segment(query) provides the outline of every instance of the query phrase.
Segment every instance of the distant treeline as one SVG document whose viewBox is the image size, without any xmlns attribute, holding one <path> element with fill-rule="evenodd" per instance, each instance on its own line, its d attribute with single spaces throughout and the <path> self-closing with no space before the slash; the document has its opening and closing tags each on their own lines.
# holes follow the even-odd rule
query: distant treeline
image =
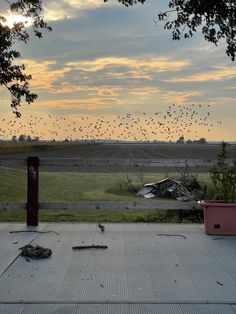
<svg viewBox="0 0 236 314">
<path fill-rule="evenodd" d="M 22 134 L 17 138 L 18 137 L 14 135 L 14 137 L 13 135 L 11 141 L 14 142 L 32 142 L 37 143 L 41 140 L 40 139 L 38 136 L 32 137 L 30 135 L 26 135 Z"/>
<path fill-rule="evenodd" d="M 186 140 L 185 141 L 184 136 L 180 136 L 180 138 L 175 142 L 178 144 L 206 144 L 207 142 L 205 138 L 201 138 L 197 140 L 192 140 L 190 139 Z"/>
<path fill-rule="evenodd" d="M 57 143 L 122 143 L 126 144 L 133 143 L 138 143 L 142 144 L 147 143 L 167 143 L 172 144 L 170 143 L 185 144 L 206 144 L 208 143 L 206 139 L 202 137 L 202 138 L 192 140 L 190 139 L 185 140 L 184 136 L 180 136 L 178 140 L 176 142 L 172 141 L 160 141 L 156 140 L 152 141 L 131 141 L 111 140 L 82 140 L 68 140 L 67 138 L 63 140 L 56 140 L 54 139 L 49 141 L 45 140 L 41 140 L 38 136 L 32 137 L 29 135 L 22 134 L 18 137 L 14 135 L 10 141 L 10 142 L 31 143 L 37 143 L 41 142 L 46 143 L 44 142 Z"/>
</svg>

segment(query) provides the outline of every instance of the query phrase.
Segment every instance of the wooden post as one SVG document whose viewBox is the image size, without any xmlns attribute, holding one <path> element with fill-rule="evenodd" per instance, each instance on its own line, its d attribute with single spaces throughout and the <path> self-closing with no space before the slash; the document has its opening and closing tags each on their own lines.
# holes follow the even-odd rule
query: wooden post
<svg viewBox="0 0 236 314">
<path fill-rule="evenodd" d="M 28 157 L 28 171 L 27 192 L 27 225 L 36 226 L 38 225 L 38 207 L 39 209 L 38 202 L 38 176 L 39 158 L 37 157 Z"/>
</svg>

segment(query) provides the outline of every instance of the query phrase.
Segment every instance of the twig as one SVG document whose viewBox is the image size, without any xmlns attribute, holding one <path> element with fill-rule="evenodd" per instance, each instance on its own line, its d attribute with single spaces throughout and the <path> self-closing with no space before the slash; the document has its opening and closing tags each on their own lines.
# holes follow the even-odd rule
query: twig
<svg viewBox="0 0 236 314">
<path fill-rule="evenodd" d="M 60 233 L 53 231 L 44 231 L 30 230 L 17 230 L 15 231 L 11 231 L 8 233 L 20 233 L 27 232 L 42 233 L 54 233 L 58 235 L 60 234 Z"/>
<path fill-rule="evenodd" d="M 79 250 L 84 249 L 106 249 L 109 247 L 105 245 L 88 245 L 86 246 L 75 246 L 71 248 L 75 250 L 75 249 Z"/>
<path fill-rule="evenodd" d="M 223 286 L 223 284 L 221 282 L 217 281 L 215 282 L 221 286 Z"/>
<path fill-rule="evenodd" d="M 160 236 L 178 236 L 183 238 L 186 239 L 187 237 L 183 235 L 177 234 L 170 234 L 160 233 L 155 235 Z"/>
</svg>

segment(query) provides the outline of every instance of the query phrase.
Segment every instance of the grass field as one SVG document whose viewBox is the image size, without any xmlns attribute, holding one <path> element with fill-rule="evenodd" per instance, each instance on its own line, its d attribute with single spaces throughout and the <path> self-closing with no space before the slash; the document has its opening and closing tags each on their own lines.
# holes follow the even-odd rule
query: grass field
<svg viewBox="0 0 236 314">
<path fill-rule="evenodd" d="M 134 201 L 138 199 L 135 194 L 144 183 L 154 182 L 168 176 L 168 173 L 112 173 L 69 173 L 65 172 L 61 173 L 41 172 L 39 178 L 39 202 L 58 201 L 89 201 L 94 200 L 99 201 L 118 200 L 116 201 L 132 200 Z M 0 202 L 22 202 L 26 201 L 27 178 L 26 171 L 16 169 L 4 168 L 0 168 Z M 199 174 L 198 179 L 203 185 L 208 184 L 209 186 L 209 174 Z"/>
<path fill-rule="evenodd" d="M 119 201 L 129 200 L 136 201 L 137 197 L 135 194 L 139 187 L 143 186 L 142 182 L 150 182 L 166 177 L 167 173 L 158 174 L 148 173 L 144 173 L 142 177 L 138 174 L 132 173 L 93 173 L 48 173 L 40 172 L 39 197 L 40 202 L 53 201 L 57 202 L 62 201 L 80 201 L 84 200 L 89 201 L 93 200 L 100 201 L 104 201 L 108 200 Z M 104 210 L 75 211 L 71 210 L 62 211 L 50 210 L 41 210 L 39 213 L 39 221 L 64 222 L 68 221 L 87 222 L 96 222 L 100 221 L 107 222 L 164 222 L 169 223 L 200 222 L 204 221 L 202 215 L 198 213 L 188 214 L 187 215 L 183 212 L 177 211 L 137 210 Z M 26 202 L 26 171 L 16 169 L 0 168 L 0 202 Z M 26 222 L 26 210 L 0 210 L 0 221 L 17 222 Z M 204 184 L 208 179 L 207 175 L 200 174 L 199 178 Z M 128 179 L 133 182 L 128 184 Z"/>
<path fill-rule="evenodd" d="M 137 200 L 136 191 L 146 183 L 157 181 L 169 175 L 176 175 L 167 169 L 160 171 L 147 172 L 140 170 L 134 173 L 130 173 L 127 168 L 125 172 L 105 173 L 95 172 L 66 172 L 66 169 L 59 169 L 64 172 L 47 172 L 40 168 L 39 179 L 39 202 L 88 201 L 114 201 Z M 198 145 L 156 144 L 134 144 L 130 145 L 126 144 L 65 144 L 60 146 L 54 145 L 35 147 L 35 145 L 9 144 L 0 145 L 0 153 L 6 156 L 23 157 L 34 154 L 43 157 L 48 157 L 52 158 L 57 157 L 69 158 L 69 157 L 109 159 L 136 158 L 152 159 L 157 158 L 163 159 L 167 158 L 215 158 L 220 147 L 219 145 Z M 174 213 L 150 211 L 107 211 L 90 211 L 85 212 L 67 211 L 40 211 L 40 221 L 78 221 L 95 222 L 100 220 L 110 222 L 132 222 L 139 221 L 162 222 L 170 222 L 201 221 L 201 217 L 187 217 Z M 0 167 L 0 202 L 26 202 L 26 197 L 27 175 L 26 170 Z M 25 211 L 0 211 L 0 221 L 25 221 Z M 209 174 L 207 173 L 197 173 L 198 179 L 200 183 L 208 185 L 208 195 L 213 193 L 209 180 Z M 235 151 L 236 146 L 232 145 L 230 148 L 230 153 L 233 158 Z"/>
</svg>

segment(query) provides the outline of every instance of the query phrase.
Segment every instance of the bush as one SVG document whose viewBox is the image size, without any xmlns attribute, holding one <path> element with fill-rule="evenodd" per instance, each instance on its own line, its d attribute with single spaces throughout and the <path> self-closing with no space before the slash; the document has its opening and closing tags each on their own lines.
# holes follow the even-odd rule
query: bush
<svg viewBox="0 0 236 314">
<path fill-rule="evenodd" d="M 156 213 L 150 213 L 140 214 L 136 215 L 135 220 L 135 222 L 158 223 L 203 223 L 203 211 L 201 210 L 188 210 L 190 211 L 182 210 L 157 210 Z"/>
<path fill-rule="evenodd" d="M 221 151 L 219 152 L 217 162 L 215 166 L 211 169 L 210 173 L 210 177 L 217 193 L 216 199 L 222 199 L 227 202 L 228 201 L 233 201 L 235 200 L 236 192 L 236 162 L 234 162 L 233 166 L 229 165 L 226 160 L 227 158 L 227 153 L 226 149 L 227 143 L 223 142 L 222 141 Z"/>
<path fill-rule="evenodd" d="M 141 184 L 133 184 L 131 179 L 130 179 L 127 174 L 127 180 L 126 180 L 123 178 L 117 179 L 117 181 L 110 187 L 104 192 L 117 195 L 132 195 L 136 194 L 141 187 Z"/>
</svg>

